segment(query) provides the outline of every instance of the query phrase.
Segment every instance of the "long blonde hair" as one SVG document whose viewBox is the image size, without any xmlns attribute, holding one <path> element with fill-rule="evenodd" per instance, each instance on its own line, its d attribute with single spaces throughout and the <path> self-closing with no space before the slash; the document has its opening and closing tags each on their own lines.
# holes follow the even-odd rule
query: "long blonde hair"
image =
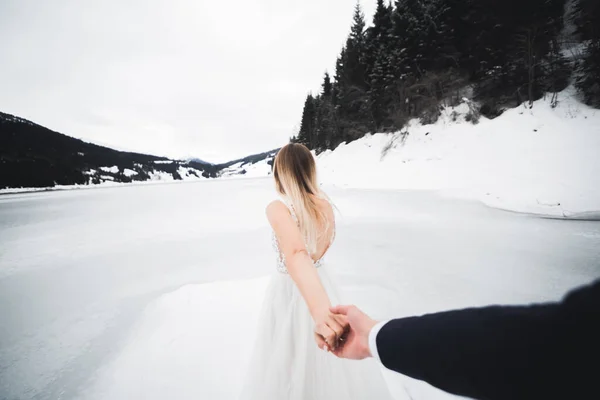
<svg viewBox="0 0 600 400">
<path fill-rule="evenodd" d="M 320 226 L 325 226 L 325 233 L 328 229 L 328 222 L 326 214 L 317 206 L 316 198 L 327 198 L 318 185 L 315 159 L 311 152 L 303 144 L 291 143 L 283 147 L 278 153 L 274 162 L 273 173 L 277 191 L 283 196 L 287 198 L 293 208 L 298 220 L 300 230 L 305 240 L 308 250 L 312 254 L 316 253 L 319 236 L 318 231 Z"/>
</svg>

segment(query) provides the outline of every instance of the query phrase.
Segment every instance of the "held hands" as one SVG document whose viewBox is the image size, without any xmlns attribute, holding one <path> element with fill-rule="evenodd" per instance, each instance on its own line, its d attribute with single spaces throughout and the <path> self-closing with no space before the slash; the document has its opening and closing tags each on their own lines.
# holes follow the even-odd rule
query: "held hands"
<svg viewBox="0 0 600 400">
<path fill-rule="evenodd" d="M 329 309 L 336 319 L 344 316 L 342 320 L 346 322 L 344 334 L 341 338 L 337 336 L 336 346 L 330 349 L 337 357 L 359 360 L 372 356 L 369 347 L 369 335 L 372 329 L 378 322 L 372 319 L 355 306 L 337 306 Z"/>
<path fill-rule="evenodd" d="M 340 345 L 345 333 L 349 330 L 347 319 L 344 315 L 337 315 L 329 311 L 328 311 L 315 318 L 315 340 L 318 347 L 326 351 L 334 351 Z"/>
</svg>

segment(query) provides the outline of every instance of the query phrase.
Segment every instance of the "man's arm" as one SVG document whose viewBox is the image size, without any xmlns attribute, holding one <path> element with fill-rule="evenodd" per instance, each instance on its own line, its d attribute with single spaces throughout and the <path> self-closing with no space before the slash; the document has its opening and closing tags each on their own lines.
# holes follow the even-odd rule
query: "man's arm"
<svg viewBox="0 0 600 400">
<path fill-rule="evenodd" d="M 411 377 L 425 381 L 448 392 L 479 399 L 551 399 L 600 398 L 600 384 L 596 383 L 600 370 L 600 282 L 572 293 L 561 303 L 520 307 L 491 307 L 453 311 L 393 320 L 383 326 L 376 337 L 377 351 L 383 366 Z"/>
</svg>

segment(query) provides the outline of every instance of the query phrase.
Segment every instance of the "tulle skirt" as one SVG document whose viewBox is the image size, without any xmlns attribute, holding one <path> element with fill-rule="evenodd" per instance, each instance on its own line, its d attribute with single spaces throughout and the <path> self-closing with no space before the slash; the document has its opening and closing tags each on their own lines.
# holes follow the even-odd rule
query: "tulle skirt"
<svg viewBox="0 0 600 400">
<path fill-rule="evenodd" d="M 267 290 L 258 326 L 257 338 L 255 342 L 246 380 L 239 400 L 289 400 L 392 399 L 378 364 L 372 359 L 357 361 L 340 359 L 318 348 L 314 340 L 313 321 L 305 302 L 290 275 L 275 273 Z M 339 304 L 338 294 L 327 272 L 326 265 L 322 265 L 318 270 L 322 282 L 333 304 Z"/>
</svg>

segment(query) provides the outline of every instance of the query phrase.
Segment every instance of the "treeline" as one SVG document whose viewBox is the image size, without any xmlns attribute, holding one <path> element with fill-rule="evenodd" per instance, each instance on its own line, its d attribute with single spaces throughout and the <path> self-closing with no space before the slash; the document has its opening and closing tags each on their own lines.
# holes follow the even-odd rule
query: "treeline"
<svg viewBox="0 0 600 400">
<path fill-rule="evenodd" d="M 558 93 L 569 84 L 575 70 L 576 84 L 588 104 L 600 106 L 600 20 L 598 0 L 572 0 L 569 20 L 564 20 L 566 0 L 397 0 L 392 3 L 377 0 L 377 8 L 371 25 L 368 29 L 360 5 L 356 5 L 350 34 L 337 59 L 334 77 L 325 72 L 320 94 L 306 96 L 299 134 L 292 139 L 318 151 L 335 148 L 338 144 L 359 138 L 368 132 L 399 131 L 410 118 L 421 118 L 425 123 L 435 121 L 439 115 L 440 104 L 455 105 L 465 96 L 476 100 L 483 115 L 494 118 L 506 108 L 532 102 L 547 93 Z M 576 28 L 570 39 L 581 44 L 579 54 L 565 52 L 564 24 L 571 24 Z"/>
<path fill-rule="evenodd" d="M 600 108 L 600 0 L 576 0 L 574 3 L 573 22 L 576 28 L 576 33 L 578 38 L 583 41 L 583 57 L 580 65 L 576 72 L 578 74 L 576 85 L 579 90 L 583 95 L 584 101 L 588 104 Z"/>
</svg>

